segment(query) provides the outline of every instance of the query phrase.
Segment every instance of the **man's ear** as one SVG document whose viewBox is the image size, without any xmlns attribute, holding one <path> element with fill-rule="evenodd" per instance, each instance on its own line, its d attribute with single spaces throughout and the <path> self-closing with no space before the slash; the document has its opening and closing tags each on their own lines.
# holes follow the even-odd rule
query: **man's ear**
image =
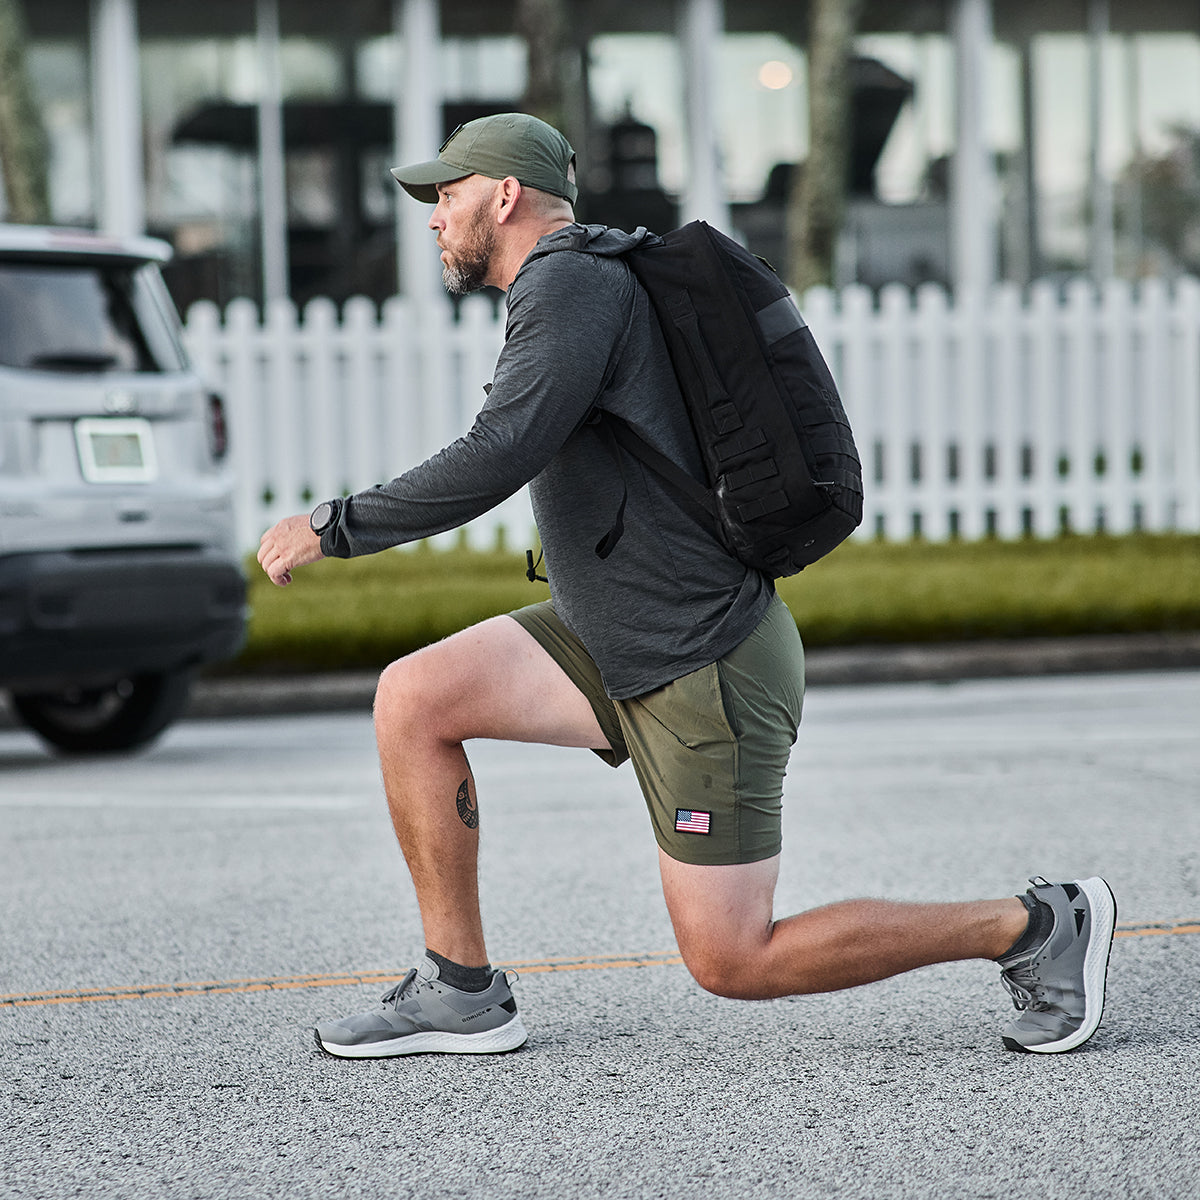
<svg viewBox="0 0 1200 1200">
<path fill-rule="evenodd" d="M 503 224 L 511 217 L 522 194 L 522 186 L 515 177 L 510 176 L 500 181 L 495 196 L 497 206 L 496 213 L 497 222 Z"/>
</svg>

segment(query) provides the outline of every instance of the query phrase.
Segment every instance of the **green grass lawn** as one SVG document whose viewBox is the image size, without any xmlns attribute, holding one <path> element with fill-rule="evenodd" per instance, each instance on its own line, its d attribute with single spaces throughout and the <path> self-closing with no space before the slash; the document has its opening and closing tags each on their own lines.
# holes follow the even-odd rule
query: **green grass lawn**
<svg viewBox="0 0 1200 1200">
<path fill-rule="evenodd" d="M 1065 538 L 1059 540 L 900 545 L 853 542 L 779 586 L 809 646 L 1200 630 L 1200 537 L 1176 535 Z M 250 566 L 251 617 L 248 644 L 232 670 L 307 671 L 381 667 L 392 659 L 482 619 L 549 596 L 545 583 L 529 584 L 521 555 L 415 548 L 350 560 L 327 560 L 296 572 L 292 586 L 273 588 L 254 561 Z"/>
</svg>

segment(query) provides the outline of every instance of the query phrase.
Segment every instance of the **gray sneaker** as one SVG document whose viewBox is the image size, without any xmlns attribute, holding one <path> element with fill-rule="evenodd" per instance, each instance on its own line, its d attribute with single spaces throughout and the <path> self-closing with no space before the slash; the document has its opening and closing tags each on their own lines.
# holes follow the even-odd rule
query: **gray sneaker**
<svg viewBox="0 0 1200 1200">
<path fill-rule="evenodd" d="M 371 1012 L 319 1024 L 315 1030 L 317 1044 L 328 1053 L 346 1058 L 372 1058 L 424 1053 L 490 1054 L 514 1050 L 528 1039 L 505 971 L 495 971 L 488 989 L 479 993 L 463 992 L 439 980 L 437 966 L 426 956 L 418 968 L 412 970 L 382 998 L 382 1007 Z"/>
<path fill-rule="evenodd" d="M 1116 918 L 1116 901 L 1107 883 L 1100 877 L 1053 885 L 1040 877 L 1032 880 L 1028 894 L 1050 906 L 1055 918 L 1049 938 L 1034 949 L 1000 958 L 1001 980 L 1012 997 L 1019 1014 L 1007 1023 L 1001 1040 L 1009 1050 L 1061 1054 L 1085 1043 L 1098 1028 L 1103 1013 L 1107 968 Z"/>
</svg>

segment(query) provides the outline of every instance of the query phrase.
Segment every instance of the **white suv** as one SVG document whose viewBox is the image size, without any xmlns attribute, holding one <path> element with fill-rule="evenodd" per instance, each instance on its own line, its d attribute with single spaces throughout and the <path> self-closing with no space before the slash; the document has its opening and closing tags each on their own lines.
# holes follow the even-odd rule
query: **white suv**
<svg viewBox="0 0 1200 1200">
<path fill-rule="evenodd" d="M 16 715 L 56 749 L 79 754 L 128 750 L 152 740 L 182 711 L 197 666 L 235 655 L 244 638 L 245 583 L 235 540 L 225 415 L 220 398 L 207 392 L 187 362 L 175 310 L 158 269 L 171 253 L 167 244 L 149 238 L 115 239 L 79 231 L 0 224 L 0 687 L 9 690 Z"/>
</svg>

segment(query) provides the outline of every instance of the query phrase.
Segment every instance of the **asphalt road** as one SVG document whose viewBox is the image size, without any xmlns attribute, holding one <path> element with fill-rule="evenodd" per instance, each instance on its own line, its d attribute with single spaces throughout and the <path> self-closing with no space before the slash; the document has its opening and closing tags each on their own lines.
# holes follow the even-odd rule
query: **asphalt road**
<svg viewBox="0 0 1200 1200">
<path fill-rule="evenodd" d="M 788 786 L 780 912 L 854 895 L 958 899 L 1020 891 L 1027 876 L 1106 875 L 1121 903 L 1106 1021 L 1078 1053 L 1048 1058 L 1004 1052 L 996 1035 L 1009 1007 L 991 963 L 938 966 L 848 993 L 745 1005 L 701 993 L 677 962 L 654 871 L 654 846 L 629 768 L 614 773 L 586 753 L 480 743 L 472 748 L 483 813 L 482 887 L 494 962 L 513 964 L 530 1043 L 512 1056 L 341 1062 L 317 1052 L 309 1031 L 314 1019 L 368 1008 L 421 949 L 415 906 L 382 808 L 369 717 L 361 712 L 185 721 L 139 758 L 86 764 L 51 758 L 24 732 L 0 729 L 0 1120 L 0 1196 L 29 1198 L 420 1197 L 898 1197 L 1193 1197 L 1200 1193 L 1200 671 L 813 688 Z"/>
</svg>

